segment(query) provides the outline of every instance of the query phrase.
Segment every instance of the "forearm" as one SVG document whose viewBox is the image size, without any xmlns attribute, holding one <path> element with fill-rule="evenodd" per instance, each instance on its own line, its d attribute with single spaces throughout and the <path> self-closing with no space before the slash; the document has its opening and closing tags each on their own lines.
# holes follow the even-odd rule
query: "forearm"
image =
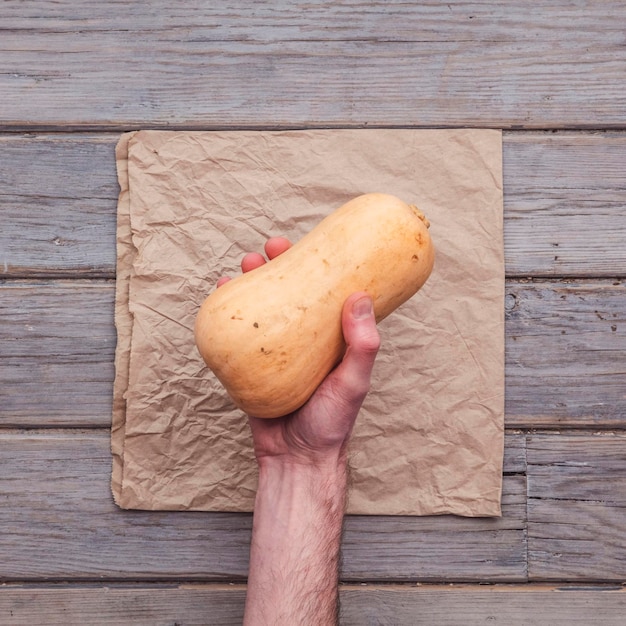
<svg viewBox="0 0 626 626">
<path fill-rule="evenodd" d="M 245 617 L 244 626 L 311 624 L 324 626 L 336 624 L 338 607 L 337 596 L 340 545 L 346 493 L 346 461 L 341 458 L 321 466 L 287 464 L 281 459 L 271 459 L 260 465 L 259 484 L 255 505 Z"/>
</svg>

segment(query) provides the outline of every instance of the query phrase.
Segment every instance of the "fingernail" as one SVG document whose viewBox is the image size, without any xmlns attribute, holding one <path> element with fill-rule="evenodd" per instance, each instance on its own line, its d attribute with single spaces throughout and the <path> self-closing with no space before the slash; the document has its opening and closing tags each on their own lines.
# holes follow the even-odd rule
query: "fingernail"
<svg viewBox="0 0 626 626">
<path fill-rule="evenodd" d="M 353 305 L 352 311 L 354 319 L 364 319 L 372 316 L 373 312 L 372 300 L 368 297 L 362 297 L 356 301 Z"/>
</svg>

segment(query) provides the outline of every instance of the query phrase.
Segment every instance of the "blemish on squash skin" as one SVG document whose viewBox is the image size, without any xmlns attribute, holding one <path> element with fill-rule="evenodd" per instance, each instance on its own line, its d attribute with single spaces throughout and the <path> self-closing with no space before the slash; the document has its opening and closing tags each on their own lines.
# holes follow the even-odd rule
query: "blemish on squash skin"
<svg viewBox="0 0 626 626">
<path fill-rule="evenodd" d="M 258 322 L 254 322 L 253 325 L 255 328 L 259 328 L 259 326 Z"/>
</svg>

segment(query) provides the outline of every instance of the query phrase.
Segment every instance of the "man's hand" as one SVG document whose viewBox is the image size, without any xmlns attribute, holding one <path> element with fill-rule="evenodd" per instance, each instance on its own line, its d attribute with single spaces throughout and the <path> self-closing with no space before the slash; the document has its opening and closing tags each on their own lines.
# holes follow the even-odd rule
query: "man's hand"
<svg viewBox="0 0 626 626">
<path fill-rule="evenodd" d="M 257 459 L 260 464 L 277 457 L 296 463 L 319 465 L 329 462 L 334 464 L 344 456 L 348 440 L 361 405 L 370 387 L 370 376 L 380 342 L 374 318 L 371 299 L 365 293 L 354 293 L 345 303 L 342 316 L 342 325 L 347 348 L 344 359 L 325 379 L 305 405 L 290 415 L 275 419 L 266 419 L 249 416 Z"/>
<path fill-rule="evenodd" d="M 374 317 L 371 298 L 364 292 L 356 292 L 345 301 L 342 314 L 342 328 L 347 348 L 342 362 L 329 374 L 306 404 L 294 413 L 275 419 L 249 417 L 258 461 L 261 465 L 267 458 L 276 457 L 298 463 L 316 464 L 335 461 L 345 453 L 345 448 L 361 405 L 369 390 L 371 373 L 380 343 L 380 339 Z M 267 257 L 271 260 L 289 248 L 291 244 L 286 238 L 276 237 L 268 240 L 265 246 Z M 266 262 L 263 256 L 257 253 L 248 253 L 241 262 L 243 272 L 252 271 Z M 226 282 L 226 278 L 218 280 L 218 286 Z"/>
</svg>

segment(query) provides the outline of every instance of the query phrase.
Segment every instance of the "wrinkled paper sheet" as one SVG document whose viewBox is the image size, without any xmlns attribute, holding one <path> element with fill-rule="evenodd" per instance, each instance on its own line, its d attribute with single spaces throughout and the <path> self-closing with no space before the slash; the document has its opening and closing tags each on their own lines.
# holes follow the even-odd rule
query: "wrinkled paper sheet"
<svg viewBox="0 0 626 626">
<path fill-rule="evenodd" d="M 504 421 L 504 285 L 501 132 L 492 130 L 361 130 L 185 132 L 143 131 L 122 135 L 116 151 L 119 183 L 116 321 L 118 336 L 112 431 L 113 472 L 112 489 L 118 506 L 134 509 L 252 511 L 257 477 L 247 419 L 233 404 L 196 351 L 193 331 L 196 312 L 221 275 L 238 275 L 241 257 L 248 251 L 261 251 L 268 236 L 283 235 L 296 242 L 330 212 L 358 194 L 375 191 L 393 194 L 419 207 L 428 217 L 437 253 L 434 272 L 422 290 L 379 325 L 383 343 L 375 367 L 371 390 L 358 419 L 350 447 L 351 482 L 347 512 L 358 514 L 500 516 Z"/>
</svg>

